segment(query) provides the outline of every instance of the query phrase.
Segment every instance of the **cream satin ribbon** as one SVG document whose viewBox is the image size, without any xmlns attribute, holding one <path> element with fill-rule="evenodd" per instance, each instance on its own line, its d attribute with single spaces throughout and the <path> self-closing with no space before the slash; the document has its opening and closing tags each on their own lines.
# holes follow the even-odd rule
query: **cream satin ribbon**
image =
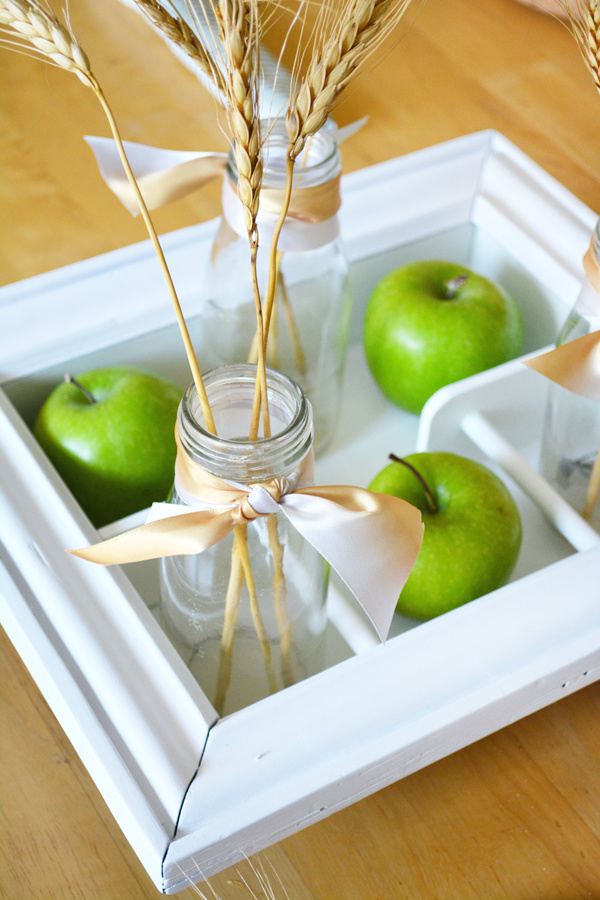
<svg viewBox="0 0 600 900">
<path fill-rule="evenodd" d="M 579 395 L 600 402 L 600 331 L 594 331 L 589 334 L 561 345 L 546 353 L 525 361 L 525 365 L 572 392 Z M 592 241 L 582 261 L 587 278 L 576 304 L 582 316 L 592 319 L 600 315 L 600 269 Z"/>
<path fill-rule="evenodd" d="M 122 142 L 132 170 L 148 209 L 153 210 L 183 197 L 225 174 L 227 158 L 225 153 L 168 150 L 127 141 Z M 319 246 L 336 236 L 335 215 L 341 203 L 339 177 L 325 184 L 293 192 L 287 219 L 300 225 L 331 222 L 327 228 L 322 228 L 323 237 L 319 239 L 313 235 L 309 240 Z M 102 177 L 113 192 L 133 215 L 139 215 L 139 205 L 124 170 L 116 144 L 112 139 L 86 135 L 86 141 L 94 153 Z M 224 178 L 224 212 L 233 229 L 243 235 L 247 234 L 235 188 Z M 261 215 L 267 231 L 272 229 L 272 222 L 276 221 L 282 206 L 283 191 L 263 187 L 261 194 Z M 343 128 L 331 130 L 338 145 L 361 129 L 369 117 L 365 117 Z M 240 210 L 236 210 L 230 194 L 232 194 Z"/>
<path fill-rule="evenodd" d="M 340 230 L 339 220 L 336 214 L 341 205 L 340 186 L 340 175 L 327 182 L 316 186 L 292 191 L 290 206 L 277 244 L 280 251 L 305 251 L 321 247 L 338 237 Z M 275 229 L 283 203 L 284 190 L 261 187 L 260 206 L 257 217 L 257 223 L 261 240 L 268 244 Z M 236 185 L 226 176 L 222 184 L 222 206 L 223 216 L 233 231 L 243 238 L 247 237 L 247 227 L 243 208 L 236 191 Z"/>
<path fill-rule="evenodd" d="M 123 141 L 125 152 L 145 202 L 151 211 L 183 197 L 225 174 L 227 153 L 172 151 L 127 141 Z M 127 178 L 115 141 L 109 138 L 85 136 L 85 140 L 93 151 L 102 177 L 111 190 L 135 217 L 140 211 L 134 192 Z"/>
<path fill-rule="evenodd" d="M 600 332 L 593 332 L 582 337 L 564 344 L 540 356 L 524 361 L 526 365 L 543 375 L 550 380 L 579 395 L 600 402 Z"/>
<path fill-rule="evenodd" d="M 398 598 L 419 553 L 423 532 L 420 511 L 403 500 L 352 486 L 297 487 L 307 475 L 301 466 L 293 477 L 252 485 L 229 483 L 205 471 L 179 450 L 176 466 L 176 478 L 187 494 L 196 497 L 197 507 L 185 508 L 171 504 L 155 504 L 151 516 L 159 516 L 139 527 L 87 548 L 69 551 L 77 556 L 102 565 L 120 564 L 173 555 L 200 553 L 223 539 L 236 525 L 250 522 L 258 517 L 282 512 L 289 521 L 333 567 L 361 604 L 382 640 L 386 639 Z"/>
<path fill-rule="evenodd" d="M 127 142 L 123 142 L 130 165 L 148 209 L 153 210 L 185 196 L 218 178 L 222 178 L 222 205 L 223 215 L 234 232 L 243 237 L 248 234 L 243 208 L 237 193 L 237 187 L 226 174 L 227 155 L 218 153 L 194 153 L 166 150 Z M 323 246 L 339 236 L 339 222 L 336 214 L 341 204 L 339 175 L 325 183 L 292 192 L 290 205 L 278 246 L 280 250 L 308 250 Z M 115 142 L 111 139 L 86 136 L 86 140 L 94 152 L 102 177 L 113 192 L 133 215 L 138 215 L 140 210 L 135 194 L 125 174 Z M 276 225 L 283 204 L 284 190 L 262 187 L 257 222 L 262 239 L 269 242 Z"/>
</svg>

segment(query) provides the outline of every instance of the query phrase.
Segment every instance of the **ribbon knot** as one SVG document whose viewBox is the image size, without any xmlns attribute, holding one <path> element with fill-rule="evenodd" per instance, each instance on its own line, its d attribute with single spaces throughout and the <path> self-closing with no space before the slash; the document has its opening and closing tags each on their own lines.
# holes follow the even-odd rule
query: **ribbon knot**
<svg viewBox="0 0 600 900">
<path fill-rule="evenodd" d="M 274 479 L 267 483 L 253 485 L 250 491 L 241 501 L 238 507 L 231 515 L 236 524 L 248 523 L 261 516 L 266 516 L 279 512 L 279 502 L 282 496 L 286 491 L 286 479 Z"/>
</svg>

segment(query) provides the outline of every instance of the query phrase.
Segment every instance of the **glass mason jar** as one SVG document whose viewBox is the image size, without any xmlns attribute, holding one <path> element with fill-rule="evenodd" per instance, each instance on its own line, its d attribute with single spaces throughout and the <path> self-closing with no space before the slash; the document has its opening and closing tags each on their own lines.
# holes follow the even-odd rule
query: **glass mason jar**
<svg viewBox="0 0 600 900">
<path fill-rule="evenodd" d="M 588 493 L 593 467 L 599 452 L 600 444 L 600 404 L 593 400 L 579 395 L 555 383 L 550 383 L 544 421 L 540 459 L 540 472 L 549 483 L 580 513 L 596 528 L 600 529 L 600 504 L 595 503 L 590 509 Z M 579 295 L 557 339 L 557 347 L 600 329 L 600 296 L 586 276 Z M 600 263 L 600 221 L 596 226 L 592 240 L 592 250 L 596 260 Z"/>
<path fill-rule="evenodd" d="M 168 557 L 161 561 L 161 625 L 219 713 L 231 713 L 322 669 L 326 618 L 325 607 L 329 567 L 317 551 L 289 523 L 284 514 L 280 513 L 256 518 L 200 554 Z M 273 478 L 294 478 L 301 461 L 312 477 L 312 417 L 310 405 L 301 389 L 284 374 L 268 370 L 268 392 L 273 437 L 247 441 L 257 367 L 244 363 L 211 370 L 204 378 L 218 436 L 207 431 L 195 387 L 188 388 L 178 411 L 177 428 L 183 451 L 204 469 L 223 480 L 246 486 L 266 482 Z M 251 602 L 248 585 L 240 564 L 245 545 L 257 603 Z M 170 502 L 183 505 L 197 505 L 194 498 L 189 498 L 176 481 Z"/>
<path fill-rule="evenodd" d="M 267 365 L 287 374 L 302 387 L 312 406 L 315 431 L 315 452 L 320 452 L 330 442 L 337 423 L 348 339 L 352 298 L 348 263 L 340 236 L 338 216 L 341 163 L 340 152 L 330 130 L 316 134 L 296 162 L 291 205 L 279 241 L 277 290 L 269 336 Z M 249 243 L 241 205 L 236 194 L 237 170 L 234 153 L 230 150 L 222 190 L 223 215 L 217 231 L 204 284 L 203 314 L 199 318 L 200 335 L 195 340 L 208 367 L 236 362 L 256 362 L 256 314 L 250 274 Z M 262 126 L 268 137 L 263 148 L 263 182 L 259 215 L 258 282 L 263 301 L 267 290 L 269 250 L 273 230 L 280 211 L 286 179 L 287 134 L 283 122 Z"/>
</svg>

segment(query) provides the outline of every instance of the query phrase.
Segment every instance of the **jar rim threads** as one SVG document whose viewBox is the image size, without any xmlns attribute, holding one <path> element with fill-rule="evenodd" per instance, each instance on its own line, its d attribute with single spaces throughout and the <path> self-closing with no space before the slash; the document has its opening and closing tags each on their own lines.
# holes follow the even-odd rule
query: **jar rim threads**
<svg viewBox="0 0 600 900">
<path fill-rule="evenodd" d="M 312 408 L 300 387 L 286 374 L 267 368 L 267 385 L 271 424 L 278 427 L 270 437 L 261 436 L 253 442 L 247 438 L 255 392 L 256 366 L 247 362 L 222 366 L 211 370 L 204 376 L 205 389 L 210 402 L 218 433 L 214 434 L 207 430 L 195 386 L 189 385 L 178 410 L 178 430 L 183 447 L 196 462 L 211 473 L 246 483 L 291 473 L 311 449 L 313 437 Z"/>
</svg>

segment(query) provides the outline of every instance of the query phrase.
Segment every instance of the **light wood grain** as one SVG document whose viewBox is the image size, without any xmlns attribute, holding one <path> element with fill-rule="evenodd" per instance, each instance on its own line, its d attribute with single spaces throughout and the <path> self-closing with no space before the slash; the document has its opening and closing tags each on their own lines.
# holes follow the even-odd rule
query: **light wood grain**
<svg viewBox="0 0 600 900">
<path fill-rule="evenodd" d="M 578 900 L 600 896 L 600 686 L 594 685 L 310 827 L 261 855 L 279 898 L 285 896 L 271 865 L 293 900 L 390 898 L 472 900 Z M 600 208 L 600 99 L 566 28 L 551 18 L 510 0 L 429 0 L 405 38 L 391 47 L 376 73 L 363 77 L 335 113 L 342 124 L 369 113 L 369 125 L 342 148 L 346 172 L 477 130 L 497 128 L 595 210 Z M 158 896 L 9 642 L 2 635 L 1 824 L 0 895 L 7 900 L 136 900 Z M 0 111 L 1 193 L 0 282 L 7 283 L 146 238 L 141 221 L 130 217 L 102 184 L 82 134 L 108 134 L 94 97 L 72 76 L 2 49 L 0 53 Z M 71 21 L 128 139 L 185 149 L 224 149 L 226 145 L 211 98 L 139 16 L 115 0 L 69 0 Z M 155 214 L 158 228 L 163 233 L 216 215 L 219 207 L 219 188 L 210 188 Z M 235 900 L 249 897 L 241 877 L 251 876 L 246 866 L 222 873 L 211 882 L 220 897 Z M 410 690 L 410 685 L 388 685 L 389 691 Z"/>
</svg>

